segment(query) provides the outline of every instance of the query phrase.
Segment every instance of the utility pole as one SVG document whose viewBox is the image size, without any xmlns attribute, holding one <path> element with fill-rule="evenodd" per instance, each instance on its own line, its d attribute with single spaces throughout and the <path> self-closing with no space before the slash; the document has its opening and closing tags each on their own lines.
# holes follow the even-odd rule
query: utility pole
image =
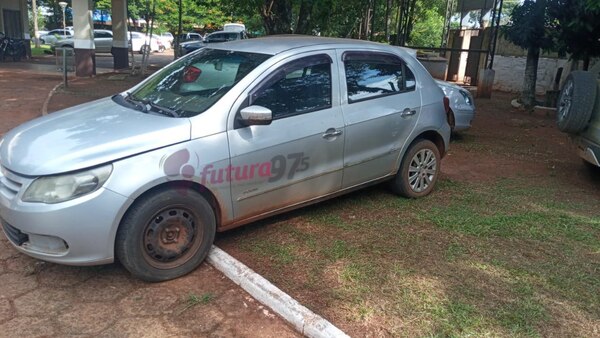
<svg viewBox="0 0 600 338">
<path fill-rule="evenodd" d="M 180 40 L 182 32 L 182 0 L 178 0 L 178 30 L 177 35 L 175 41 L 175 46 L 174 57 L 175 59 L 179 57 L 179 50 Z"/>
</svg>

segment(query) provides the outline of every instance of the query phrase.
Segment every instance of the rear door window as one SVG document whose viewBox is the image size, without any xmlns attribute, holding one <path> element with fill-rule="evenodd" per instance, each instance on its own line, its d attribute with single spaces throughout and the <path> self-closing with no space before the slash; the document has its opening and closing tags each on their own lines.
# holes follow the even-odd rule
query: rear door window
<svg viewBox="0 0 600 338">
<path fill-rule="evenodd" d="M 348 102 L 351 103 L 404 92 L 414 90 L 416 83 L 414 75 L 402 60 L 395 55 L 380 53 L 348 52 L 343 55 L 346 78 L 347 92 Z"/>
</svg>

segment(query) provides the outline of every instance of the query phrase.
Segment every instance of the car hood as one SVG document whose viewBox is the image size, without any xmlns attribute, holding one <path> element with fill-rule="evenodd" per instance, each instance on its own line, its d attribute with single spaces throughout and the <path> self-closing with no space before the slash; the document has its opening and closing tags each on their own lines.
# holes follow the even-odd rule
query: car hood
<svg viewBox="0 0 600 338">
<path fill-rule="evenodd" d="M 0 157 L 3 167 L 20 174 L 33 176 L 48 175 L 77 170 L 114 161 L 118 159 L 189 140 L 191 132 L 190 121 L 184 118 L 172 118 L 164 116 L 152 115 L 118 105 L 109 98 L 105 98 L 89 103 L 77 106 L 30 121 L 10 131 L 0 143 Z"/>
</svg>

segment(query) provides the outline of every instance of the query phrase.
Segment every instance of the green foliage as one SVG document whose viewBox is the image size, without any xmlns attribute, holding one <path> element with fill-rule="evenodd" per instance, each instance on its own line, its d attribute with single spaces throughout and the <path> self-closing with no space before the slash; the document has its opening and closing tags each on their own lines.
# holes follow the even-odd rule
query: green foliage
<svg viewBox="0 0 600 338">
<path fill-rule="evenodd" d="M 46 25 L 46 18 L 42 13 L 41 9 L 37 6 L 37 18 L 38 28 L 39 30 L 43 30 Z M 29 18 L 29 31 L 30 31 L 32 35 L 34 31 L 34 24 L 32 12 L 30 7 L 30 11 L 28 12 Z"/>
<path fill-rule="evenodd" d="M 600 19 L 600 5 L 597 1 L 581 0 L 551 0 L 550 5 L 550 9 L 551 15 L 558 21 L 557 42 L 561 51 L 572 54 L 572 59 L 589 61 L 589 57 L 600 56 Z"/>
<path fill-rule="evenodd" d="M 503 32 L 508 40 L 517 45 L 525 49 L 532 48 L 551 49 L 554 45 L 551 33 L 551 27 L 553 23 L 544 1 L 540 0 L 536 1 L 530 0 L 525 0 L 523 4 L 514 7 L 511 13 L 511 23 L 504 27 Z"/>
<path fill-rule="evenodd" d="M 418 20 L 414 23 L 409 42 L 411 46 L 416 46 L 439 47 L 441 43 L 444 21 L 444 17 L 440 15 L 436 9 L 425 9 L 422 13 Z"/>
</svg>

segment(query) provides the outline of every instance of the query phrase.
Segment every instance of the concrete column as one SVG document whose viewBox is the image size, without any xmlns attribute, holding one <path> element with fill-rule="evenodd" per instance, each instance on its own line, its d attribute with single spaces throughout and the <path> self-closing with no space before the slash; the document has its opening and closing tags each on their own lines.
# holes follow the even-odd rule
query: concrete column
<svg viewBox="0 0 600 338">
<path fill-rule="evenodd" d="M 112 10 L 112 21 L 113 45 L 111 51 L 114 59 L 114 69 L 125 69 L 129 67 L 128 52 L 128 43 L 127 18 L 127 0 L 112 0 L 111 4 Z"/>
<path fill-rule="evenodd" d="M 82 77 L 91 76 L 96 74 L 95 57 L 95 46 L 93 38 L 93 19 L 92 15 L 93 7 L 93 0 L 73 0 L 72 3 L 73 14 L 75 61 L 76 65 L 76 76 Z"/>
<path fill-rule="evenodd" d="M 469 52 L 461 52 L 460 54 L 458 72 L 458 77 L 457 82 L 463 83 L 465 75 L 468 56 Z M 476 30 L 467 29 L 461 31 L 463 38 L 462 42 L 461 49 L 468 50 L 470 46 L 471 37 Z"/>
<path fill-rule="evenodd" d="M 478 79 L 476 96 L 479 98 L 491 98 L 492 94 L 495 72 L 493 69 L 483 69 L 480 73 Z"/>
</svg>

